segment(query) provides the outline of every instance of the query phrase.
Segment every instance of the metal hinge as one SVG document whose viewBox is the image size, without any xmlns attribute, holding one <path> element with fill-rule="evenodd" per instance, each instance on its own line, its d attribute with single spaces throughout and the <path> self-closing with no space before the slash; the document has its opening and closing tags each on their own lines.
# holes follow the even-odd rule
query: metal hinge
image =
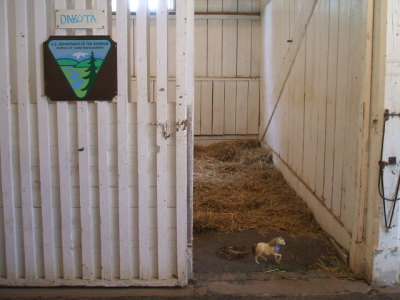
<svg viewBox="0 0 400 300">
<path fill-rule="evenodd" d="M 164 138 L 167 139 L 171 136 L 171 127 L 175 126 L 177 133 L 179 130 L 183 130 L 182 131 L 187 129 L 187 120 L 182 120 L 184 121 L 172 123 L 164 122 L 165 123 L 161 122 L 152 123 L 150 124 L 162 128 L 162 133 Z"/>
</svg>

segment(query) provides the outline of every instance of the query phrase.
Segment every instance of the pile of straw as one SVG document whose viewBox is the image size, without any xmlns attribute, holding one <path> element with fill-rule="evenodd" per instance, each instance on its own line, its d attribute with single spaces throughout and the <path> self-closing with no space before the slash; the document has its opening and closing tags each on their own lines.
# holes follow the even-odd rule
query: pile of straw
<svg viewBox="0 0 400 300">
<path fill-rule="evenodd" d="M 323 233 L 315 221 L 312 214 L 306 205 L 287 184 L 280 173 L 276 170 L 272 163 L 272 156 L 270 151 L 260 146 L 258 141 L 220 142 L 207 147 L 195 146 L 194 189 L 194 233 L 209 232 L 231 232 L 255 229 L 261 232 L 287 232 L 295 236 L 309 236 L 318 237 Z"/>
</svg>

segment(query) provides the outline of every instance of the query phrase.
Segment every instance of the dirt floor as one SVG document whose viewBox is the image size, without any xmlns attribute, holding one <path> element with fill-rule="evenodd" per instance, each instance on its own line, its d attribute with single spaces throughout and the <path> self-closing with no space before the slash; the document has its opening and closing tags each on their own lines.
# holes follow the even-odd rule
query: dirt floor
<svg viewBox="0 0 400 300">
<path fill-rule="evenodd" d="M 260 272 L 295 272 L 316 271 L 321 269 L 319 264 L 325 263 L 329 260 L 339 266 L 341 264 L 332 245 L 324 241 L 310 237 L 296 238 L 287 233 L 260 233 L 254 230 L 249 231 L 228 233 L 203 233 L 195 236 L 194 245 L 194 271 L 200 273 L 237 273 Z M 268 241 L 276 236 L 283 236 L 286 242 L 286 246 L 283 246 L 281 251 L 282 259 L 280 264 L 276 263 L 271 255 L 266 263 L 261 257 L 259 260 L 260 264 L 255 263 L 253 254 L 251 252 L 251 245 L 263 241 Z M 235 257 L 232 250 L 240 252 Z"/>
<path fill-rule="evenodd" d="M 305 204 L 286 183 L 282 176 L 273 166 L 270 150 L 260 147 L 259 141 L 242 141 L 238 142 L 224 142 L 205 147 L 195 147 L 194 196 L 194 273 L 223 273 L 274 272 L 324 272 L 330 276 L 342 278 L 351 278 L 352 274 L 338 256 L 333 244 L 315 221 L 311 212 Z M 281 248 L 282 260 L 279 265 L 271 256 L 267 262 L 259 258 L 260 264 L 256 264 L 251 249 L 252 245 L 259 242 L 267 242 L 277 236 L 282 236 L 287 244 Z"/>
</svg>

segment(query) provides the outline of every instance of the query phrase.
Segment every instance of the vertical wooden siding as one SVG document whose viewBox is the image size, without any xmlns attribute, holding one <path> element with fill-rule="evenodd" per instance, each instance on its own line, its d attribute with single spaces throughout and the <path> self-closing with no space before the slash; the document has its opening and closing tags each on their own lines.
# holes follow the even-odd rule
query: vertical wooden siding
<svg viewBox="0 0 400 300">
<path fill-rule="evenodd" d="M 199 14 L 195 18 L 195 127 L 195 135 L 251 135 L 258 134 L 259 120 L 259 60 L 260 18 L 256 15 L 252 16 L 234 15 L 226 16 L 219 14 L 225 12 L 234 13 L 260 13 L 260 1 L 243 1 L 239 0 L 223 1 L 201 1 L 195 0 L 195 12 L 201 12 L 216 13 L 209 16 Z M 175 17 L 171 16 L 167 19 L 169 24 L 168 33 L 168 71 L 169 75 L 168 84 L 170 88 L 168 94 L 168 101 L 174 103 L 176 96 L 173 88 L 176 81 L 175 58 L 172 54 L 175 50 Z M 156 23 L 155 18 L 151 17 L 149 22 L 150 30 L 150 100 L 154 101 L 156 94 L 156 37 Z M 131 74 L 133 82 L 132 89 L 136 92 L 136 75 L 133 69 Z M 135 26 L 136 18 L 132 17 L 131 25 Z M 131 100 L 136 101 L 135 96 Z"/>
<path fill-rule="evenodd" d="M 168 82 L 168 71 L 175 68 L 180 81 L 185 80 L 187 64 L 175 51 L 175 46 L 160 38 L 158 54 L 160 60 L 159 81 L 156 85 L 145 70 L 152 68 L 150 57 L 154 55 L 144 41 L 150 37 L 144 30 L 148 17 L 143 4 L 137 20 L 132 20 L 128 10 L 128 0 L 118 0 L 116 19 L 112 26 L 110 1 L 61 0 L 15 1 L 2 1 L 0 5 L 1 23 L 0 36 L 4 42 L 0 47 L 1 61 L 5 71 L 1 73 L 0 94 L 0 284 L 40 286 L 65 285 L 114 286 L 158 286 L 184 285 L 187 281 L 187 233 L 176 225 L 186 225 L 186 181 L 183 172 L 187 166 L 175 157 L 186 151 L 186 131 L 181 127 L 181 137 L 177 147 L 176 131 L 172 128 L 170 138 L 165 139 L 159 126 L 154 125 L 157 121 L 172 123 L 184 120 L 186 116 L 182 110 L 176 110 L 175 101 L 166 102 L 167 94 L 191 95 L 190 85 L 184 85 L 175 94 L 175 85 Z M 50 35 L 98 35 L 111 34 L 112 27 L 114 39 L 118 44 L 118 96 L 111 102 L 51 102 L 44 96 L 42 44 Z M 96 30 L 78 30 L 54 29 L 55 9 L 75 9 L 105 9 L 108 13 L 107 28 Z M 184 31 L 169 40 L 179 43 L 180 53 L 193 50 L 187 47 L 185 34 L 188 30 L 182 21 L 190 11 L 185 4 L 178 14 Z M 164 11 L 153 23 L 159 25 L 159 35 L 176 28 L 174 19 L 169 20 L 166 28 L 167 15 Z M 151 93 L 152 87 L 165 88 L 165 93 Z M 181 106 L 192 100 L 185 97 L 180 100 Z M 138 86 L 129 78 L 136 73 Z M 171 62 L 170 57 L 174 57 L 173 64 L 180 62 L 179 71 Z M 138 22 L 135 32 L 133 22 Z"/>
<path fill-rule="evenodd" d="M 325 229 L 339 240 L 345 248 L 349 249 L 353 225 L 354 208 L 357 201 L 356 192 L 356 177 L 358 145 L 359 121 L 363 105 L 361 94 L 363 83 L 367 29 L 365 20 L 366 2 L 354 0 L 319 0 L 308 24 L 306 33 L 291 70 L 265 140 L 272 148 L 279 159 L 278 165 L 285 170 L 287 177 L 299 194 L 308 195 L 317 200 L 319 204 L 309 204 L 313 207 L 319 207 L 319 211 L 315 210 L 317 219 L 324 215 L 328 216 Z M 265 8 L 263 16 L 263 97 L 261 107 L 261 128 L 265 127 L 273 107 L 271 96 L 287 51 L 296 29 L 294 25 L 298 16 L 307 0 L 300 1 L 288 0 L 280 1 L 276 0 L 269 3 Z"/>
</svg>

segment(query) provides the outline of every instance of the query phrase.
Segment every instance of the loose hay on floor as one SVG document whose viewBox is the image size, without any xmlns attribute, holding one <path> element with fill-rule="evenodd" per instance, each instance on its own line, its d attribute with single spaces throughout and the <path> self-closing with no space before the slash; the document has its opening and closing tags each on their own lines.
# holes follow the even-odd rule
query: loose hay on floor
<svg viewBox="0 0 400 300">
<path fill-rule="evenodd" d="M 260 146 L 258 141 L 223 142 L 206 147 L 195 146 L 194 186 L 194 229 L 196 233 L 213 231 L 230 232 L 254 229 L 263 232 L 288 232 L 294 235 L 320 236 L 322 232 L 306 205 L 287 184 L 280 173 L 276 170 L 272 163 L 272 156 L 270 151 Z"/>
</svg>

